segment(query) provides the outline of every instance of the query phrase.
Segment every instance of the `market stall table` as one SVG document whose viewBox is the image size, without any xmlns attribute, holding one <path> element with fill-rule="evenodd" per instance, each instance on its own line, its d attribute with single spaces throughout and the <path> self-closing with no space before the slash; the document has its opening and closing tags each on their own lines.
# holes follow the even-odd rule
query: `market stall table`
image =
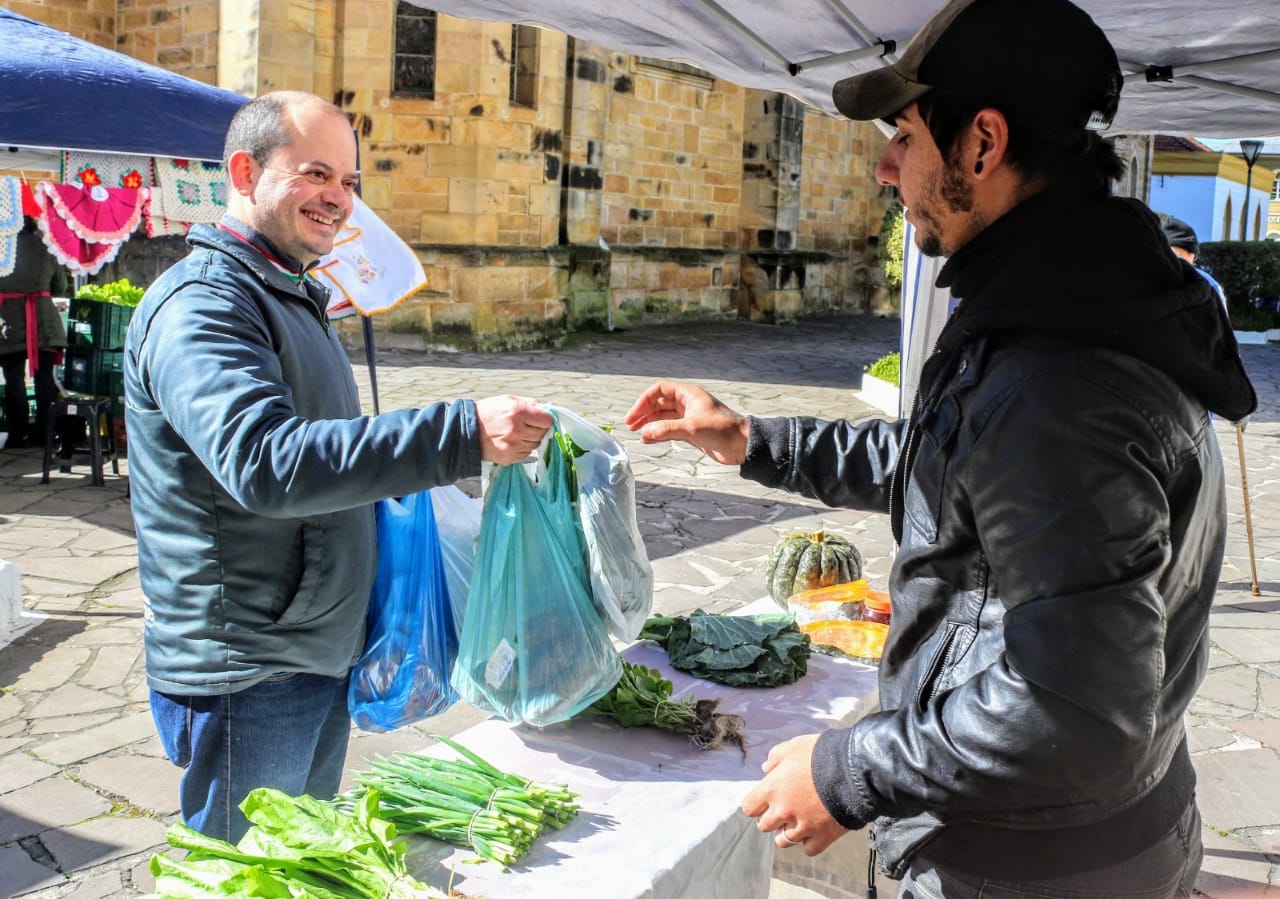
<svg viewBox="0 0 1280 899">
<path fill-rule="evenodd" d="M 702 753 L 682 736 L 649 727 L 622 728 L 606 720 L 583 718 L 541 729 L 512 725 L 495 718 L 461 732 L 454 739 L 501 769 L 538 780 L 564 783 L 580 795 L 581 811 L 564 830 L 544 832 L 521 864 L 504 873 L 493 863 L 468 864 L 477 858 L 472 851 L 421 838 L 412 838 L 409 862 L 414 875 L 436 887 L 457 889 L 463 896 L 617 899 L 648 897 L 675 899 L 765 899 L 772 877 L 820 891 L 822 896 L 862 895 L 867 848 L 862 832 L 847 836 L 812 860 L 796 849 L 775 852 L 774 841 L 739 810 L 743 797 L 761 776 L 761 766 L 772 746 L 794 736 L 851 723 L 876 706 L 876 670 L 852 661 L 813 654 L 807 675 L 790 686 L 769 689 L 726 687 L 693 678 L 670 668 L 666 652 L 644 641 L 623 652 L 628 661 L 660 670 L 675 686 L 675 697 L 720 698 L 720 711 L 745 717 L 746 757 L 733 745 Z M 433 745 L 426 753 L 451 758 L 452 749 Z"/>
</svg>

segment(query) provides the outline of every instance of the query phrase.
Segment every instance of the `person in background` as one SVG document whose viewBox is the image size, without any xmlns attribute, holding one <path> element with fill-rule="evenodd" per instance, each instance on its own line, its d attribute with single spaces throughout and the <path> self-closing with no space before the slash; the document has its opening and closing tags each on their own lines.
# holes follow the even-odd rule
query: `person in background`
<svg viewBox="0 0 1280 899">
<path fill-rule="evenodd" d="M 878 180 L 899 190 L 922 253 L 949 257 L 937 281 L 960 300 L 927 360 L 908 420 L 828 421 L 742 416 L 696 386 L 662 381 L 641 394 L 625 419 L 646 443 L 682 439 L 755 480 L 840 506 L 886 512 L 897 546 L 889 578 L 894 613 L 879 671 L 879 709 L 851 725 L 775 745 L 742 808 L 778 845 L 817 855 L 849 831 L 873 825 L 871 844 L 902 897 L 1189 896 L 1202 859 L 1201 834 L 1183 716 L 1208 667 L 1208 617 L 1222 567 L 1226 530 L 1223 464 L 1208 409 L 1235 420 L 1257 405 L 1224 312 L 1209 284 L 1171 256 L 1156 217 L 1141 203 L 1109 196 L 1121 162 L 1100 135 L 1117 111 L 1123 79 L 1113 47 L 1089 16 L 1066 0 L 951 0 L 928 21 L 895 64 L 836 83 L 834 104 L 852 120 L 887 120 L 896 130 L 876 169 Z"/>
<path fill-rule="evenodd" d="M 46 249 L 38 232 L 36 220 L 27 216 L 17 237 L 16 264 L 13 272 L 0 278 L 0 364 L 5 384 L 5 418 L 8 435 L 5 446 L 11 448 L 43 446 L 50 404 L 57 398 L 56 366 L 59 353 L 67 346 L 66 329 L 52 301 L 52 296 L 66 296 L 71 280 L 66 271 Z M 36 413 L 33 429 L 29 410 L 26 377 L 29 370 L 35 385 Z"/>
<path fill-rule="evenodd" d="M 1227 302 L 1223 288 L 1211 275 L 1198 265 L 1199 249 L 1199 242 L 1196 234 L 1189 224 L 1178 218 L 1166 215 L 1161 217 L 1162 230 L 1174 255 L 1194 266 L 1196 270 L 1214 289 L 1225 307 Z"/>
<path fill-rule="evenodd" d="M 349 216 L 358 179 L 356 140 L 341 110 L 312 94 L 275 91 L 243 105 L 228 127 L 224 162 L 230 185 L 227 213 L 217 227 L 196 226 L 189 235 L 190 253 L 149 287 L 133 317 L 126 340 L 125 393 L 129 420 L 131 487 L 144 605 L 144 644 L 152 713 L 167 755 L 185 769 L 180 794 L 183 820 L 206 835 L 236 842 L 249 826 L 238 806 L 250 790 L 265 786 L 327 799 L 339 788 L 350 730 L 347 706 L 348 672 L 362 651 L 365 620 L 377 556 L 373 503 L 479 474 L 482 460 L 508 464 L 528 456 L 552 424 L 549 413 L 529 399 L 507 396 L 439 403 L 372 416 L 363 416 L 350 363 L 326 317 L 328 292 L 310 273 Z"/>
</svg>

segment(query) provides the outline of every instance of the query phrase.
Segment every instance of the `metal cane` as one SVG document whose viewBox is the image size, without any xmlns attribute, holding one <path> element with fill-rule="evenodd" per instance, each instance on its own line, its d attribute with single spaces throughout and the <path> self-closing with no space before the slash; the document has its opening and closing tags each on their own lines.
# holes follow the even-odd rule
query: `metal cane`
<svg viewBox="0 0 1280 899">
<path fill-rule="evenodd" d="M 1260 595 L 1254 551 L 1253 536 L 1247 479 L 1247 473 L 1243 437 L 1243 427 L 1235 425 L 1237 439 L 1240 469 L 1240 474 L 1244 505 L 1244 514 L 1249 554 L 1251 578 L 1251 595 L 1256 596 Z"/>
</svg>

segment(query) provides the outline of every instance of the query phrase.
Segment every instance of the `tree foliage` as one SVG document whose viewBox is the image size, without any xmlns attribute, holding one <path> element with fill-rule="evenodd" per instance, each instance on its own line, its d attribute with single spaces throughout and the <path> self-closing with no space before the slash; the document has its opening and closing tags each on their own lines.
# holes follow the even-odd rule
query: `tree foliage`
<svg viewBox="0 0 1280 899">
<path fill-rule="evenodd" d="M 886 211 L 880 229 L 878 248 L 878 262 L 884 274 L 885 287 L 894 292 L 900 290 L 903 273 L 904 227 L 903 215 L 904 207 L 900 202 L 894 201 Z"/>
<path fill-rule="evenodd" d="M 1275 310 L 1280 302 L 1280 241 L 1220 241 L 1201 244 L 1198 262 L 1222 286 L 1228 301 L 1228 308 L 1234 327 L 1238 330 L 1261 330 L 1280 327 L 1280 317 Z"/>
</svg>

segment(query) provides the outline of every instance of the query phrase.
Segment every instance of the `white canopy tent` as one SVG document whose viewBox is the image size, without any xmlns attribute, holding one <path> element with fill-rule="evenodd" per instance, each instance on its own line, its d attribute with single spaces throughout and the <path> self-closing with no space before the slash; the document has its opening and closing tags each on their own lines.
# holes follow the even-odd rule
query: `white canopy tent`
<svg viewBox="0 0 1280 899">
<path fill-rule="evenodd" d="M 745 0 L 411 0 L 419 5 L 465 18 L 544 25 L 616 50 L 694 64 L 739 85 L 791 94 L 813 107 L 834 114 L 830 89 L 836 80 L 892 62 L 927 18 L 941 5 L 940 0 L 792 0 L 783 3 Z M 1263 0 L 1076 0 L 1107 33 L 1127 74 L 1113 133 L 1163 133 L 1231 138 L 1280 134 L 1280 2 Z M 937 261 L 921 259 L 913 249 L 906 255 L 903 304 L 904 396 L 912 396 L 918 366 L 946 314 L 947 294 L 933 289 Z"/>
<path fill-rule="evenodd" d="M 837 79 L 884 64 L 885 56 L 897 53 L 940 4 L 939 0 L 791 0 L 784 3 L 737 0 L 413 0 L 416 4 L 466 18 L 541 24 L 617 50 L 691 63 L 740 85 L 790 93 L 813 107 L 834 113 L 830 88 Z M 1274 134 L 1280 131 L 1280 5 L 1271 0 L 1160 0 L 1078 0 L 1109 36 L 1128 75 L 1114 131 L 1234 137 Z"/>
</svg>

